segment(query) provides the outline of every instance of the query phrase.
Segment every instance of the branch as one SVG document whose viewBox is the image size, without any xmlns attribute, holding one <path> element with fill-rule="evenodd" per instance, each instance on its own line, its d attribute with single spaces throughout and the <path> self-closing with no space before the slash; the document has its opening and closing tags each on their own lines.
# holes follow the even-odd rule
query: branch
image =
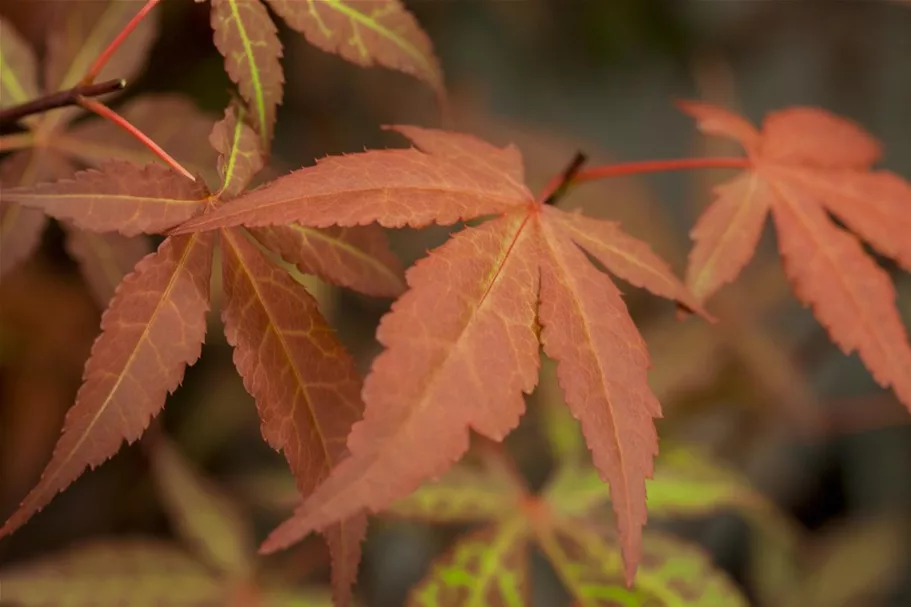
<svg viewBox="0 0 911 607">
<path fill-rule="evenodd" d="M 11 125 L 28 116 L 67 106 L 78 105 L 80 98 L 90 98 L 118 91 L 124 89 L 126 85 L 126 81 L 122 79 L 116 79 L 95 84 L 79 85 L 70 89 L 43 96 L 22 104 L 0 111 L 0 127 L 5 127 Z"/>
<path fill-rule="evenodd" d="M 577 152 L 568 166 L 545 188 L 540 197 L 543 200 L 542 205 L 554 205 L 566 192 L 570 185 L 580 172 L 582 166 L 587 159 L 586 155 L 581 152 Z"/>
</svg>

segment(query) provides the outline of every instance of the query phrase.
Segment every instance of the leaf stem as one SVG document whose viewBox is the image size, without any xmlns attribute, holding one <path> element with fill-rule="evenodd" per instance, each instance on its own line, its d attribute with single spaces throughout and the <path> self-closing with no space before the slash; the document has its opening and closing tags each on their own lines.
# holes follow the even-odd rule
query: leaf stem
<svg viewBox="0 0 911 607">
<path fill-rule="evenodd" d="M 70 89 L 42 96 L 27 102 L 0 111 L 0 126 L 5 126 L 13 124 L 30 115 L 41 113 L 54 109 L 78 104 L 80 98 L 90 98 L 121 90 L 126 86 L 126 81 L 122 79 L 115 79 L 95 84 L 81 84 Z"/>
<path fill-rule="evenodd" d="M 571 185 L 610 177 L 659 172 L 709 168 L 748 168 L 750 164 L 749 158 L 727 157 L 705 157 L 699 158 L 666 159 L 602 165 L 580 170 L 568 182 L 565 177 L 566 172 L 556 176 L 546 185 L 538 200 L 546 200 L 559 190 L 563 192 Z"/>
<path fill-rule="evenodd" d="M 80 98 L 78 103 L 86 109 L 113 123 L 132 135 L 163 161 L 176 171 L 191 180 L 196 181 L 191 173 L 140 130 L 124 118 L 100 102 L 94 99 Z"/>
<path fill-rule="evenodd" d="M 82 78 L 81 84 L 85 85 L 93 83 L 95 79 L 122 43 L 155 6 L 161 0 L 147 0 L 146 3 L 135 16 L 131 19 L 115 38 L 99 55 Z"/>
</svg>

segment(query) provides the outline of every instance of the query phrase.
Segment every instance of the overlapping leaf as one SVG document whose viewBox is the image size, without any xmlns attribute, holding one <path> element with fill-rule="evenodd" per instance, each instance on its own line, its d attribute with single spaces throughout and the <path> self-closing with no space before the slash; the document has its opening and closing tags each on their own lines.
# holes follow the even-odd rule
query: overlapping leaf
<svg viewBox="0 0 911 607">
<path fill-rule="evenodd" d="M 80 475 L 86 466 L 95 466 L 115 454 L 123 440 L 134 441 L 163 406 L 167 393 L 177 388 L 185 366 L 197 360 L 204 334 L 215 233 L 167 237 L 156 254 L 150 255 L 123 281 L 103 318 L 102 333 L 86 366 L 85 381 L 67 418 L 64 433 L 39 484 L 0 532 L 12 532 Z M 227 339 L 235 348 L 235 363 L 249 392 L 255 397 L 266 442 L 285 453 L 301 494 L 309 494 L 346 455 L 345 437 L 361 414 L 360 383 L 352 358 L 345 352 L 305 287 L 269 259 L 243 227 L 221 230 L 225 296 L 223 315 Z M 204 213 L 241 192 L 264 165 L 258 139 L 240 107 L 232 106 L 211 132 L 210 142 L 220 155 L 217 165 L 223 182 L 216 194 L 160 165 L 137 166 L 113 160 L 100 169 L 78 173 L 74 178 L 8 191 L 10 198 L 93 230 L 117 230 L 122 234 L 165 231 L 188 215 Z M 382 232 L 305 229 L 321 245 L 281 251 L 301 268 L 316 267 L 328 279 L 373 291 L 392 292 L 400 278 Z M 347 604 L 360 557 L 360 544 L 366 531 L 366 516 L 356 513 L 323 530 L 332 554 L 335 597 L 339 605 Z M 298 230 L 292 226 L 271 229 L 269 236 L 281 238 Z M 316 260 L 317 256 L 334 249 L 340 252 L 335 260 Z M 379 254 L 376 263 L 363 261 L 370 254 Z M 232 560 L 219 552 L 222 563 Z"/>
<path fill-rule="evenodd" d="M 20 208 L 8 188 L 72 176 L 76 169 L 74 164 L 97 167 L 113 158 L 138 164 L 155 161 L 154 155 L 133 137 L 108 121 L 88 120 L 71 126 L 71 120 L 80 114 L 78 110 L 70 108 L 27 118 L 23 122 L 28 128 L 29 148 L 4 161 L 1 183 L 4 189 L 0 221 L 0 274 L 6 273 L 35 250 L 45 225 L 44 217 L 38 211 Z M 48 47 L 44 62 L 46 94 L 76 84 L 93 59 L 114 37 L 139 8 L 133 4 L 113 1 L 56 3 L 49 12 Z M 204 137 L 212 125 L 189 102 L 179 97 L 167 95 L 148 95 L 133 100 L 123 108 L 122 115 L 193 169 L 214 166 L 214 156 Z M 107 305 L 114 288 L 135 263 L 152 249 L 142 238 L 130 241 L 113 234 L 88 235 L 66 223 L 68 249 L 74 256 L 99 305 Z M 4 32 L 0 60 L 11 64 L 3 69 L 3 103 L 28 101 L 40 94 L 33 72 L 37 69 L 33 51 L 17 35 L 9 23 L 0 21 Z M 107 66 L 100 77 L 130 78 L 140 71 L 157 30 L 154 19 L 144 19 Z M 56 217 L 70 217 L 58 204 Z"/>
<path fill-rule="evenodd" d="M 441 100 L 445 95 L 442 73 L 430 41 L 415 19 L 398 0 L 264 0 L 292 28 L 304 35 L 310 43 L 327 52 L 335 53 L 347 60 L 362 66 L 379 65 L 414 75 L 432 87 Z M 267 152 L 273 136 L 276 110 L 282 100 L 284 79 L 280 60 L 283 52 L 276 28 L 262 0 L 212 0 L 211 24 L 216 47 L 225 58 L 226 70 L 253 111 L 253 123 L 260 136 L 263 150 Z"/>
<path fill-rule="evenodd" d="M 892 388 L 902 402 L 911 410 L 911 345 L 895 305 L 896 294 L 888 274 L 866 254 L 858 237 L 833 223 L 826 213 L 831 213 L 883 255 L 894 259 L 902 267 L 911 272 L 911 185 L 897 175 L 886 171 L 874 171 L 872 166 L 882 154 L 878 143 L 856 125 L 817 108 L 795 108 L 768 114 L 760 132 L 743 119 L 719 107 L 702 103 L 683 103 L 682 110 L 695 117 L 701 130 L 740 142 L 748 154 L 750 169 L 717 188 L 717 197 L 691 232 L 696 243 L 690 256 L 687 282 L 700 299 L 708 298 L 725 283 L 735 278 L 752 256 L 768 212 L 773 217 L 786 270 L 797 298 L 812 310 L 844 353 L 856 352 L 880 385 Z"/>
<path fill-rule="evenodd" d="M 485 523 L 477 530 L 456 540 L 451 549 L 434 563 L 422 582 L 410 592 L 409 606 L 444 607 L 451 605 L 491 605 L 517 607 L 527 605 L 528 551 L 532 542 L 537 543 L 578 605 L 597 607 L 633 605 L 731 607 L 747 604 L 734 586 L 697 548 L 662 534 L 647 531 L 643 537 L 644 553 L 634 586 L 628 587 L 625 582 L 625 565 L 619 553 L 620 543 L 615 533 L 605 528 L 601 511 L 593 506 L 606 502 L 604 484 L 597 493 L 587 482 L 568 482 L 572 479 L 597 478 L 592 467 L 567 467 L 547 486 L 542 496 L 531 496 L 511 478 L 505 478 L 486 468 L 470 468 L 461 463 L 438 481 L 429 482 L 393 507 L 390 514 L 428 521 Z M 462 500 L 454 506 L 442 499 L 456 487 L 471 498 Z M 491 508 L 477 506 L 495 503 L 494 496 L 499 496 L 500 503 Z M 499 479 L 499 493 L 491 483 L 493 477 Z M 571 469 L 577 473 L 571 477 L 566 474 Z"/>
<path fill-rule="evenodd" d="M 581 246 L 617 275 L 699 310 L 666 265 L 642 243 L 618 232 L 616 225 L 541 205 L 524 186 L 520 153 L 511 146 L 501 150 L 467 135 L 410 127 L 397 127 L 420 148 L 331 157 L 279 179 L 180 227 L 174 234 L 241 225 L 259 227 L 294 222 L 310 226 L 353 226 L 376 222 L 389 226 L 443 224 L 485 215 L 499 216 L 479 226 L 466 228 L 407 272 L 408 290 L 381 323 L 376 337 L 387 348 L 376 360 L 364 386 L 365 417 L 347 438 L 352 457 L 341 463 L 309 501 L 264 544 L 266 551 L 286 546 L 312 530 L 366 509 L 379 511 L 416 488 L 425 478 L 441 474 L 468 449 L 468 428 L 499 441 L 517 424 L 524 409 L 523 393 L 530 393 L 537 381 L 539 338 L 549 356 L 555 359 L 570 409 L 580 420 L 599 469 L 618 494 L 615 504 L 631 578 L 638 556 L 639 530 L 645 519 L 644 479 L 649 476 L 658 441 L 651 421 L 661 413 L 646 381 L 648 355 L 615 286 L 587 260 Z"/>
<path fill-rule="evenodd" d="M 3 591 L 3 600 L 25 607 L 56 605 L 71 607 L 102 607 L 122 605 L 166 605 L 202 607 L 249 604 L 245 599 L 252 597 L 266 605 L 295 605 L 299 607 L 328 607 L 333 604 L 327 591 L 260 582 L 255 571 L 250 529 L 230 502 L 211 481 L 200 476 L 174 446 L 160 434 L 149 445 L 153 475 L 166 511 L 180 537 L 193 551 L 188 551 L 180 545 L 144 538 L 98 540 L 34 562 L 17 565 L 0 572 L 0 587 Z"/>
</svg>

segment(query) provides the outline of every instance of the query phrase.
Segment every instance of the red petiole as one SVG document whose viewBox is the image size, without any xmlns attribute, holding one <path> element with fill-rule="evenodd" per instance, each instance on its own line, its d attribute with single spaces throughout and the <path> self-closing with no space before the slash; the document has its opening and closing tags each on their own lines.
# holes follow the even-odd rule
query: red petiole
<svg viewBox="0 0 911 607">
<path fill-rule="evenodd" d="M 703 158 L 691 158 L 645 161 L 602 165 L 580 170 L 571 178 L 570 185 L 611 177 L 638 174 L 682 170 L 710 168 L 748 168 L 750 164 L 749 158 L 721 157 L 705 157 Z M 538 202 L 547 200 L 565 181 L 565 176 L 561 174 L 556 176 L 547 184 L 538 197 Z"/>
</svg>

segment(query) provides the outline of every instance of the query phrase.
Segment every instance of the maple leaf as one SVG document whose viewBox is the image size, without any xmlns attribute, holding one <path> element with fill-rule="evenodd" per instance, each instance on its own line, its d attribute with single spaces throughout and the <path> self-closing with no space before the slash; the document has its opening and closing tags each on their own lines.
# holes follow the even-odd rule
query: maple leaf
<svg viewBox="0 0 911 607">
<path fill-rule="evenodd" d="M 319 588 L 297 588 L 265 581 L 258 575 L 252 541 L 252 529 L 243 519 L 235 504 L 210 480 L 201 476 L 168 439 L 159 434 L 146 444 L 153 477 L 163 506 L 177 533 L 180 543 L 171 543 L 142 537 L 96 540 L 32 562 L 14 565 L 0 572 L 4 599 L 25 607 L 65 604 L 73 607 L 107 605 L 159 605 L 216 606 L 235 604 L 297 605 L 301 607 L 331 607 L 331 593 Z"/>
<path fill-rule="evenodd" d="M 102 332 L 86 365 L 83 385 L 65 423 L 64 432 L 39 483 L 0 531 L 0 536 L 14 531 L 90 466 L 96 466 L 116 453 L 123 441 L 136 441 L 179 383 L 186 366 L 198 358 L 204 335 L 216 233 L 166 237 L 156 254 L 146 257 L 119 287 L 102 320 Z M 350 355 L 345 351 L 305 287 L 267 257 L 245 228 L 228 228 L 220 231 L 225 298 L 222 314 L 227 341 L 234 347 L 234 362 L 259 410 L 265 441 L 285 454 L 301 494 L 307 495 L 346 454 L 345 437 L 361 413 L 361 383 Z M 208 212 L 233 196 L 242 203 L 244 189 L 264 165 L 257 134 L 245 120 L 245 109 L 232 106 L 210 132 L 210 143 L 217 152 L 221 185 L 213 195 L 206 187 L 160 165 L 137 166 L 116 160 L 68 179 L 3 192 L 7 199 L 73 222 L 84 229 L 132 234 L 164 232 L 187 217 Z M 282 253 L 301 268 L 318 268 L 322 277 L 369 291 L 397 292 L 401 271 L 378 226 L 349 230 L 298 230 L 294 225 L 270 229 L 269 236 L 291 243 Z M 335 598 L 339 605 L 347 604 L 360 557 L 360 544 L 366 532 L 366 516 L 355 513 L 324 531 L 332 558 Z M 299 234 L 321 245 L 306 247 Z M 364 257 L 376 253 L 378 258 L 367 264 Z"/>
<path fill-rule="evenodd" d="M 6 189 L 71 176 L 78 166 L 100 166 L 112 158 L 135 163 L 154 161 L 154 155 L 132 136 L 108 121 L 93 119 L 71 124 L 81 114 L 78 108 L 67 108 L 22 119 L 28 131 L 19 135 L 25 148 L 14 152 L 1 166 L 0 181 L 4 189 L 0 213 L 1 275 L 13 269 L 36 249 L 46 224 L 45 215 L 37 210 L 24 208 L 9 200 Z M 27 102 L 41 95 L 75 85 L 96 55 L 112 40 L 137 10 L 137 6 L 112 0 L 107 2 L 57 2 L 48 18 L 47 52 L 43 64 L 45 70 L 44 89 L 39 88 L 37 82 L 38 63 L 31 48 L 22 40 L 8 22 L 1 19 L 0 70 L 4 106 Z M 211 121 L 198 112 L 190 101 L 171 95 L 144 95 L 124 105 L 122 115 L 193 169 L 214 165 L 214 154 L 203 138 L 211 127 Z M 145 238 L 127 239 L 112 233 L 90 235 L 64 220 L 66 248 L 72 254 L 99 305 L 107 305 L 117 284 L 138 261 L 153 249 Z M 125 46 L 104 69 L 102 76 L 130 78 L 139 72 L 157 31 L 156 22 L 146 18 L 126 41 Z"/>
<path fill-rule="evenodd" d="M 457 539 L 451 548 L 434 562 L 426 576 L 410 593 L 408 607 L 438 607 L 473 604 L 513 606 L 528 604 L 528 554 L 531 543 L 538 545 L 578 605 L 597 607 L 632 604 L 721 606 L 732 607 L 747 604 L 732 583 L 696 548 L 666 535 L 647 531 L 643 537 L 644 557 L 634 585 L 628 589 L 625 584 L 625 566 L 618 554 L 618 537 L 605 527 L 599 506 L 606 502 L 603 482 L 596 501 L 592 499 L 591 486 L 571 479 L 597 475 L 591 466 L 566 465 L 553 477 L 540 496 L 530 495 L 518 478 L 505 467 L 503 453 L 496 452 L 473 467 L 461 462 L 437 481 L 428 482 L 411 495 L 393 504 L 387 516 L 440 524 L 467 523 L 479 524 L 479 528 Z"/>
<path fill-rule="evenodd" d="M 911 345 L 895 305 L 896 293 L 887 273 L 865 252 L 858 238 L 832 222 L 827 213 L 831 213 L 883 255 L 894 259 L 903 268 L 911 272 L 911 184 L 891 172 L 871 170 L 881 155 L 880 145 L 868 134 L 850 122 L 819 109 L 798 107 L 768 114 L 760 132 L 747 121 L 719 107 L 705 103 L 681 102 L 681 109 L 695 118 L 701 131 L 739 141 L 747 152 L 750 168 L 716 188 L 717 198 L 699 219 L 691 234 L 695 242 L 689 261 L 686 281 L 695 295 L 704 301 L 725 283 L 735 279 L 752 256 L 768 213 L 772 214 L 787 275 L 799 302 L 811 307 L 834 341 L 847 354 L 856 351 L 879 385 L 893 388 L 899 399 L 911 410 Z"/>
<path fill-rule="evenodd" d="M 415 19 L 398 0 L 264 0 L 292 29 L 302 33 L 310 43 L 324 51 L 334 53 L 353 63 L 363 66 L 379 65 L 411 74 L 430 85 L 441 100 L 445 97 L 441 69 L 433 51 L 432 44 Z M 240 94 L 253 110 L 255 130 L 260 134 L 263 150 L 268 150 L 274 130 L 276 108 L 282 102 L 284 77 L 280 60 L 283 52 L 276 28 L 262 0 L 212 0 L 211 24 L 217 49 L 225 58 L 226 72 L 239 88 Z"/>
<path fill-rule="evenodd" d="M 535 200 L 523 183 L 522 159 L 516 147 L 497 148 L 471 136 L 415 127 L 394 127 L 421 148 L 369 152 L 323 159 L 314 166 L 291 173 L 174 230 L 174 234 L 242 225 L 252 228 L 294 222 L 313 227 L 360 225 L 375 222 L 391 227 L 443 224 L 496 214 L 497 218 L 462 231 L 407 271 L 409 288 L 382 320 L 376 337 L 387 349 L 376 359 L 364 385 L 365 416 L 347 438 L 352 457 L 342 462 L 292 519 L 276 530 L 263 547 L 268 551 L 289 545 L 310 531 L 365 509 L 377 511 L 416 488 L 423 479 L 441 474 L 468 449 L 468 428 L 499 441 L 517 424 L 524 410 L 523 393 L 531 393 L 538 379 L 538 343 L 558 364 L 558 374 L 572 413 L 580 419 L 598 468 L 615 490 L 618 521 L 631 578 L 638 557 L 639 531 L 645 520 L 644 479 L 650 475 L 658 440 L 651 420 L 661 411 L 647 384 L 648 354 L 615 285 L 589 262 L 583 249 L 617 276 L 698 310 L 699 306 L 663 262 L 645 244 L 621 233 L 615 224 L 556 209 Z"/>
</svg>

